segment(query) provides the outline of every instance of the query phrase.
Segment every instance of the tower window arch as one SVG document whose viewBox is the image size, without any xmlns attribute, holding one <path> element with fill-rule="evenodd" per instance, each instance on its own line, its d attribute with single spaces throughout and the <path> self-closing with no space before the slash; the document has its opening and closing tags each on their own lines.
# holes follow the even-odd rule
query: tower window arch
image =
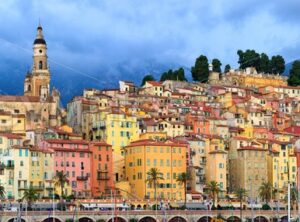
<svg viewBox="0 0 300 222">
<path fill-rule="evenodd" d="M 43 65 L 43 62 L 41 61 L 39 61 L 39 69 L 42 69 Z"/>
<path fill-rule="evenodd" d="M 27 88 L 27 91 L 31 91 L 31 85 L 29 84 Z"/>
</svg>

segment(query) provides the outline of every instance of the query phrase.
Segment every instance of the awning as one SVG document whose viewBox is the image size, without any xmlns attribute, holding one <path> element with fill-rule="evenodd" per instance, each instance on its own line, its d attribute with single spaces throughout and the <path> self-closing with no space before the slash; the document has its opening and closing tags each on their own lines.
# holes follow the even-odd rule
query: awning
<svg viewBox="0 0 300 222">
<path fill-rule="evenodd" d="M 176 203 L 170 203 L 170 206 L 173 208 L 179 208 L 180 206 Z"/>
</svg>

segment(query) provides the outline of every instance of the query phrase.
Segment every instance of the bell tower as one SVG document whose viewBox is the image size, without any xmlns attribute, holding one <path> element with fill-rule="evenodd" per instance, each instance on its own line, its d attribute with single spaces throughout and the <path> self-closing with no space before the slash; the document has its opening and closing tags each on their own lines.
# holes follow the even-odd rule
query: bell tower
<svg viewBox="0 0 300 222">
<path fill-rule="evenodd" d="M 33 44 L 33 62 L 31 72 L 28 72 L 25 79 L 24 84 L 24 95 L 31 96 L 37 96 L 41 98 L 42 99 L 46 99 L 49 95 L 50 97 L 50 74 L 49 67 L 47 61 L 47 45 L 43 35 L 43 30 L 40 24 L 37 28 L 37 34 Z"/>
</svg>

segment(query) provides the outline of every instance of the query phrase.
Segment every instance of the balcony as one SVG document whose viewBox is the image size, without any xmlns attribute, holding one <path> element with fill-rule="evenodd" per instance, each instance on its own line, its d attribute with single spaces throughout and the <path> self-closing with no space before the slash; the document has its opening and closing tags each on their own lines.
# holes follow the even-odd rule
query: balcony
<svg viewBox="0 0 300 222">
<path fill-rule="evenodd" d="M 48 190 L 53 190 L 55 188 L 51 186 L 45 186 L 45 189 Z"/>
<path fill-rule="evenodd" d="M 33 189 L 37 191 L 43 191 L 44 190 L 44 186 L 43 185 L 41 186 L 32 186 Z"/>
<path fill-rule="evenodd" d="M 19 185 L 18 190 L 27 190 L 29 187 L 26 185 Z"/>
<path fill-rule="evenodd" d="M 104 121 L 97 121 L 99 122 L 94 122 L 92 125 L 92 129 L 94 130 L 101 129 L 105 129 L 106 127 L 106 122 Z"/>
<path fill-rule="evenodd" d="M 4 166 L 6 169 L 14 169 L 14 163 L 9 163 Z"/>
<path fill-rule="evenodd" d="M 99 176 L 98 174 L 97 179 L 98 180 L 109 180 L 110 178 L 110 177 L 105 175 L 101 175 Z"/>
<path fill-rule="evenodd" d="M 88 176 L 87 175 L 83 176 L 84 175 L 80 176 L 77 176 L 77 180 L 81 181 L 85 181 L 88 180 Z"/>
</svg>

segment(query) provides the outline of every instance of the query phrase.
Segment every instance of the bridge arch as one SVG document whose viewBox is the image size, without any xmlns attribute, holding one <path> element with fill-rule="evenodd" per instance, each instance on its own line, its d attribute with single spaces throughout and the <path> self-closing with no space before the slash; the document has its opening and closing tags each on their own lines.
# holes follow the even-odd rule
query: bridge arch
<svg viewBox="0 0 300 222">
<path fill-rule="evenodd" d="M 286 215 L 284 216 L 283 216 L 279 219 L 282 219 L 280 221 L 284 222 L 288 222 L 288 216 Z"/>
<path fill-rule="evenodd" d="M 179 216 L 175 216 L 171 218 L 168 222 L 187 222 L 189 221 L 184 218 L 185 217 Z"/>
<path fill-rule="evenodd" d="M 212 220 L 213 219 L 209 216 L 204 216 L 200 218 L 196 221 L 199 222 L 211 222 Z"/>
<path fill-rule="evenodd" d="M 78 222 L 94 222 L 95 220 L 89 217 L 84 216 L 84 217 L 79 218 Z"/>
<path fill-rule="evenodd" d="M 17 218 L 11 218 L 6 222 L 12 222 L 17 221 Z M 22 218 L 21 217 L 21 222 L 26 222 L 26 220 Z"/>
<path fill-rule="evenodd" d="M 109 222 L 127 222 L 127 221 L 124 217 L 118 216 L 116 217 L 112 217 L 108 220 L 106 221 Z"/>
<path fill-rule="evenodd" d="M 267 218 L 264 216 L 258 216 L 254 218 L 254 222 L 269 222 L 268 218 Z"/>
<path fill-rule="evenodd" d="M 240 218 L 237 216 L 231 216 L 227 218 L 227 221 L 230 222 L 240 222 Z"/>
<path fill-rule="evenodd" d="M 63 222 L 63 220 L 59 218 L 55 217 L 48 217 L 44 219 L 43 218 L 42 222 Z"/>
<path fill-rule="evenodd" d="M 156 222 L 155 218 L 151 216 L 144 216 L 146 217 L 142 217 L 139 221 L 140 222 Z"/>
</svg>

